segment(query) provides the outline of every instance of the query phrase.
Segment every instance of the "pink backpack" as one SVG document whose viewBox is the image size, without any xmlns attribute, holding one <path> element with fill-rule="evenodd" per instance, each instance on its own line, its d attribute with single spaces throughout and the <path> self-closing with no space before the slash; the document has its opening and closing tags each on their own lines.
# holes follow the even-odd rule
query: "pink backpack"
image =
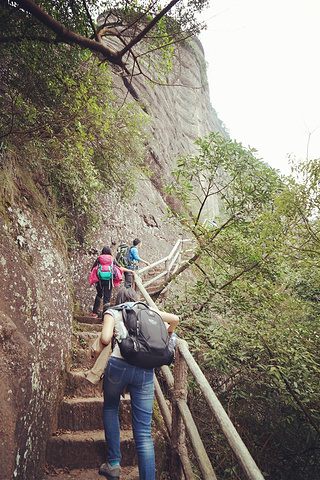
<svg viewBox="0 0 320 480">
<path fill-rule="evenodd" d="M 112 280 L 113 276 L 113 259 L 112 255 L 107 254 L 103 254 L 98 257 L 99 264 L 93 268 L 89 276 L 89 280 L 90 284 L 94 284 L 99 282 L 100 278 L 102 280 Z"/>
<path fill-rule="evenodd" d="M 103 254 L 98 257 L 98 259 L 99 263 L 97 273 L 97 277 L 102 280 L 106 280 L 111 281 L 113 280 L 113 259 L 112 255 L 107 254 Z"/>
</svg>

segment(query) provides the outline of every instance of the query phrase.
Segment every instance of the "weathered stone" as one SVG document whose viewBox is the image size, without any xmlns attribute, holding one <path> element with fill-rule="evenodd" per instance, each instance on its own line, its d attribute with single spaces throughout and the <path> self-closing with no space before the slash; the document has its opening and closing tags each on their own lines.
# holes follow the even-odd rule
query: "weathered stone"
<svg viewBox="0 0 320 480">
<path fill-rule="evenodd" d="M 200 137 L 206 136 L 213 131 L 226 135 L 221 122 L 211 105 L 208 86 L 203 48 L 199 40 L 194 38 L 188 47 L 178 47 L 172 72 L 166 77 L 167 85 L 149 85 L 142 76 L 133 77 L 133 85 L 138 97 L 137 101 L 129 96 L 120 77 L 114 76 L 113 81 L 121 101 L 127 97 L 129 102 L 137 102 L 147 110 L 150 120 L 147 164 L 152 173 L 150 180 L 141 178 L 137 181 L 138 194 L 127 205 L 119 204 L 118 198 L 107 194 L 100 196 L 100 226 L 90 240 L 91 245 L 86 249 L 79 249 L 72 254 L 74 293 L 78 313 L 91 312 L 96 292 L 89 284 L 88 277 L 95 259 L 101 252 L 103 246 L 110 246 L 115 254 L 117 245 L 124 242 L 132 244 L 133 239 L 137 237 L 143 241 L 140 250 L 141 257 L 151 262 L 158 260 L 169 254 L 181 234 L 167 219 L 167 211 L 168 203 L 174 206 L 173 200 L 164 193 L 163 186 L 171 180 L 171 171 L 179 155 L 196 153 L 195 141 Z M 212 219 L 218 213 L 218 204 L 211 203 L 203 214 Z"/>
<path fill-rule="evenodd" d="M 0 273 L 2 280 L 0 287 L 0 321 L 1 325 L 0 354 L 0 380 L 1 384 L 0 403 L 0 466 L 0 478 L 35 479 L 40 478 L 44 467 L 46 439 L 51 432 L 57 416 L 57 403 L 61 393 L 62 378 L 71 343 L 72 305 L 69 290 L 67 267 L 67 256 L 63 241 L 44 219 L 26 205 L 25 209 L 12 205 L 7 210 L 5 219 L 0 217 L 1 242 L 0 247 Z"/>
<path fill-rule="evenodd" d="M 59 419 L 58 428 L 64 430 L 82 431 L 87 430 L 103 430 L 103 420 L 102 415 L 103 401 L 103 397 L 83 398 L 78 397 L 76 398 L 67 398 L 62 402 L 59 414 Z M 131 411 L 130 400 L 121 399 L 119 413 L 120 429 L 125 430 L 131 428 Z"/>
<path fill-rule="evenodd" d="M 13 321 L 11 319 L 1 312 L 0 313 L 0 341 L 3 341 L 8 339 L 14 334 L 17 329 L 17 327 Z"/>
</svg>

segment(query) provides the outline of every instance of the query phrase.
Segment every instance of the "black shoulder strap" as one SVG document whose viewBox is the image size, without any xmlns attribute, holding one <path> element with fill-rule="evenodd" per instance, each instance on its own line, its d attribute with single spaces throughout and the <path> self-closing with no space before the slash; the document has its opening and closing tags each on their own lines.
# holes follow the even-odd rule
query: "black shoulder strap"
<svg viewBox="0 0 320 480">
<path fill-rule="evenodd" d="M 130 336 L 131 335 L 137 335 L 138 319 L 137 313 L 134 309 L 129 307 L 129 308 L 124 309 L 122 312 L 124 324 Z"/>
<path fill-rule="evenodd" d="M 139 306 L 142 306 L 148 309 L 150 309 L 149 305 L 144 302 L 138 301 L 134 303 L 132 307 L 133 309 L 136 305 L 139 309 Z"/>
<path fill-rule="evenodd" d="M 118 305 L 111 307 L 111 309 L 116 310 L 120 310 L 120 311 L 125 309 L 129 307 L 125 304 L 120 304 L 122 305 Z"/>
</svg>

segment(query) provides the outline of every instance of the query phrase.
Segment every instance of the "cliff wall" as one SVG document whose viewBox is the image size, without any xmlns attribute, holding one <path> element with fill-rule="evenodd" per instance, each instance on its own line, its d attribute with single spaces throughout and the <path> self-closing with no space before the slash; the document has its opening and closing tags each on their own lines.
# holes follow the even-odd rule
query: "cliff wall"
<svg viewBox="0 0 320 480">
<path fill-rule="evenodd" d="M 0 463 L 0 478 L 8 480 L 13 478 L 22 479 L 40 479 L 44 464 L 45 442 L 55 425 L 57 405 L 62 392 L 63 377 L 70 352 L 72 324 L 72 304 L 68 274 L 66 251 L 63 241 L 54 231 L 43 217 L 38 214 L 26 203 L 22 209 L 22 201 L 19 206 L 13 204 L 7 207 L 6 212 L 0 216 L 0 273 L 2 281 L 0 285 Z"/>
<path fill-rule="evenodd" d="M 152 86 L 144 77 L 139 76 L 132 78 L 132 87 L 129 94 L 121 76 L 113 75 L 113 82 L 120 104 L 126 97 L 126 101 L 137 102 L 141 107 L 141 111 L 149 116 L 149 138 L 147 164 L 151 171 L 151 178 L 140 178 L 136 197 L 127 205 L 119 205 L 118 200 L 107 194 L 101 196 L 101 223 L 99 228 L 90 240 L 90 247 L 73 252 L 72 261 L 74 268 L 74 275 L 73 279 L 75 300 L 79 311 L 91 311 L 95 292 L 89 289 L 86 279 L 96 257 L 104 246 L 111 246 L 115 254 L 117 245 L 124 242 L 131 244 L 134 238 L 138 237 L 143 241 L 140 250 L 141 257 L 151 262 L 161 259 L 171 251 L 181 232 L 174 229 L 166 218 L 167 206 L 174 201 L 164 193 L 163 188 L 172 178 L 170 174 L 177 158 L 181 155 L 196 153 L 195 142 L 199 137 L 203 137 L 214 131 L 226 136 L 223 126 L 211 104 L 206 73 L 206 65 L 203 48 L 200 41 L 194 37 L 189 46 L 177 48 L 172 70 L 165 79 L 166 84 Z M 212 218 L 218 214 L 218 204 L 210 203 L 203 215 Z"/>
<path fill-rule="evenodd" d="M 166 221 L 167 198 L 161 189 L 169 177 L 169 172 L 177 156 L 195 151 L 194 140 L 214 130 L 225 133 L 210 103 L 202 47 L 195 39 L 189 47 L 179 48 L 173 71 L 167 78 L 167 86 L 151 86 L 141 78 L 134 78 L 127 101 L 139 102 L 142 111 L 150 117 L 150 125 L 147 163 L 152 171 L 151 178 L 139 178 L 138 193 L 128 205 L 119 204 L 118 199 L 107 193 L 100 195 L 100 224 L 86 246 L 68 254 L 63 239 L 40 210 L 23 194 L 7 203 L 0 212 L 0 273 L 2 280 L 0 288 L 0 466 L 0 479 L 41 480 L 44 466 L 46 440 L 55 427 L 57 408 L 63 386 L 63 376 L 68 364 L 72 332 L 72 316 L 74 308 L 79 312 L 91 311 L 95 294 L 89 287 L 87 279 L 93 263 L 103 246 L 110 245 L 115 252 L 118 243 L 131 242 L 136 236 L 142 239 L 141 256 L 151 262 L 161 258 L 170 252 L 180 234 Z M 121 77 L 113 76 L 120 103 L 126 97 L 127 89 Z M 210 214 L 214 215 L 216 206 L 212 205 Z"/>
</svg>

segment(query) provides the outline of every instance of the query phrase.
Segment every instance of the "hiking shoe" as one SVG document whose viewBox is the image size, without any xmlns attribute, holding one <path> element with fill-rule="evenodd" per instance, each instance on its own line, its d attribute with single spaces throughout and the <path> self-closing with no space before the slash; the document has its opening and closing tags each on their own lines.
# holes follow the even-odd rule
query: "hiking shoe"
<svg viewBox="0 0 320 480">
<path fill-rule="evenodd" d="M 120 479 L 120 475 L 121 469 L 120 465 L 111 466 L 109 463 L 109 462 L 102 464 L 99 469 L 99 474 L 102 475 L 107 476 L 105 477 L 109 480 L 118 480 Z"/>
</svg>

